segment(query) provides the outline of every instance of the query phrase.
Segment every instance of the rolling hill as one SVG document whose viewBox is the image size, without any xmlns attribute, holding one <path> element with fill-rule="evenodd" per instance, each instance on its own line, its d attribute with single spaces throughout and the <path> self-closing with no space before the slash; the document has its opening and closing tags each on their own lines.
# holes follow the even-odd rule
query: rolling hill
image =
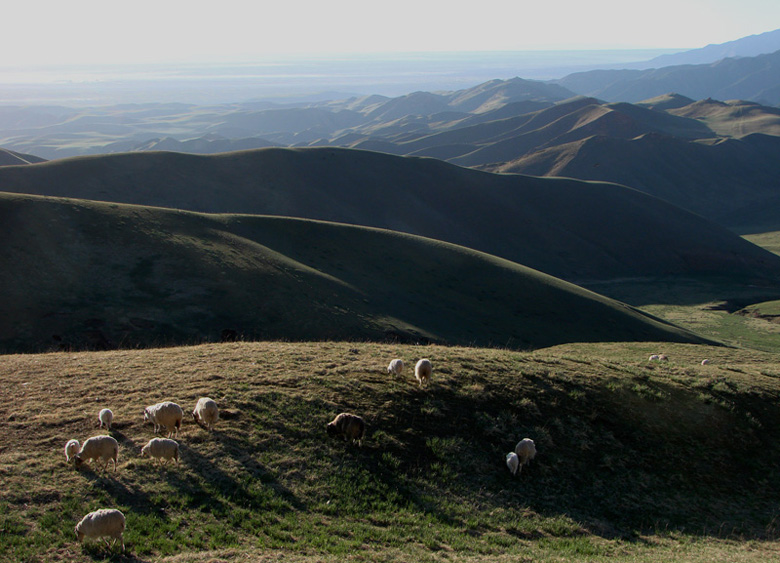
<svg viewBox="0 0 780 563">
<path fill-rule="evenodd" d="M 211 213 L 243 213 L 297 217 L 383 228 L 450 242 L 507 259 L 576 283 L 644 276 L 724 276 L 745 281 L 776 280 L 780 269 L 780 258 L 753 245 L 720 226 L 639 191 L 612 184 L 494 174 L 459 167 L 433 159 L 404 157 L 346 149 L 281 149 L 274 148 L 206 156 L 171 153 L 134 153 L 58 160 L 40 164 L 0 168 L 0 184 L 5 191 L 172 208 Z"/>
<path fill-rule="evenodd" d="M 515 263 L 450 244 L 384 230 L 299 219 L 242 215 L 208 215 L 165 209 L 5 193 L 0 195 L 0 232 L 3 242 L 3 267 L 0 273 L 0 351 L 9 352 L 172 345 L 237 338 L 272 340 L 382 340 L 533 348 L 573 341 L 653 341 L 704 342 L 700 337 L 652 318 L 629 307 Z"/>
<path fill-rule="evenodd" d="M 631 139 L 597 136 L 539 151 L 491 169 L 496 172 L 568 177 L 621 183 L 663 199 L 740 232 L 759 232 L 763 230 L 776 230 L 780 225 L 776 211 L 780 203 L 778 192 L 780 185 L 780 137 L 755 133 L 744 137 L 696 142 L 655 134 L 648 134 Z"/>
</svg>

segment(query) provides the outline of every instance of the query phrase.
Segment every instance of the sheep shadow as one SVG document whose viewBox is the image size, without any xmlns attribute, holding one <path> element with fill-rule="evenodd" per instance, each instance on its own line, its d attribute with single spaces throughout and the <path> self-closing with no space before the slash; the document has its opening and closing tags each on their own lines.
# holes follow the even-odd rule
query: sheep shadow
<svg viewBox="0 0 780 563">
<path fill-rule="evenodd" d="M 349 460 L 361 462 L 415 507 L 448 524 L 464 526 L 464 517 L 446 501 L 422 493 L 411 474 L 446 480 L 486 510 L 520 507 L 555 521 L 571 521 L 567 528 L 610 539 L 641 542 L 640 531 L 685 529 L 692 532 L 720 537 L 738 536 L 761 538 L 772 534 L 761 522 L 773 520 L 771 502 L 761 502 L 761 508 L 749 509 L 744 498 L 776 498 L 778 487 L 761 494 L 752 489 L 751 480 L 741 481 L 742 492 L 738 492 L 727 476 L 735 472 L 752 475 L 755 484 L 759 476 L 777 474 L 770 462 L 779 456 L 765 455 L 760 465 L 749 451 L 773 442 L 750 428 L 750 420 L 739 413 L 742 408 L 770 429 L 780 410 L 764 413 L 751 404 L 749 394 L 729 409 L 709 405 L 699 390 L 683 389 L 662 381 L 628 378 L 618 390 L 594 385 L 575 377 L 555 378 L 525 374 L 531 396 L 537 398 L 537 412 L 523 411 L 517 398 L 485 383 L 482 395 L 465 398 L 454 385 L 434 385 L 426 392 L 398 389 L 382 398 L 389 407 L 377 412 L 371 426 L 391 436 L 372 445 L 369 433 L 362 449 Z M 511 476 L 505 462 L 506 451 L 513 451 L 518 440 L 526 436 L 537 438 L 538 457 L 516 477 Z M 739 423 L 744 451 L 730 451 L 728 441 Z M 391 453 L 401 465 L 396 469 L 389 468 L 382 455 Z M 750 518 L 737 522 L 728 509 L 741 514 Z M 518 525 L 516 533 L 520 538 L 532 533 Z M 669 431 L 653 429 L 660 424 Z"/>
<path fill-rule="evenodd" d="M 288 510 L 303 508 L 303 504 L 298 501 L 294 494 L 280 483 L 268 469 L 254 459 L 251 454 L 245 450 L 246 444 L 228 433 L 212 429 L 207 438 L 216 444 L 217 452 L 213 457 L 208 457 L 194 445 L 190 445 L 183 441 L 179 441 L 180 464 L 200 477 L 200 482 L 209 484 L 204 486 L 188 476 L 186 472 L 169 464 L 162 468 L 170 484 L 193 498 L 193 505 L 209 512 L 224 513 L 230 508 L 227 503 L 215 497 L 214 492 L 228 501 L 237 500 L 244 506 L 256 509 L 264 509 L 264 501 L 249 489 L 251 485 L 259 481 L 291 506 Z M 217 460 L 224 458 L 232 460 L 240 465 L 242 472 L 228 473 Z M 287 511 L 278 506 L 276 510 Z"/>
<path fill-rule="evenodd" d="M 111 548 L 106 547 L 103 543 L 96 543 L 82 544 L 81 550 L 82 554 L 90 558 L 95 561 L 104 561 L 128 563 L 152 563 L 153 559 L 147 559 L 131 553 L 129 553 L 130 548 L 127 544 L 124 552 L 118 551 L 122 548 L 115 546 Z"/>
</svg>

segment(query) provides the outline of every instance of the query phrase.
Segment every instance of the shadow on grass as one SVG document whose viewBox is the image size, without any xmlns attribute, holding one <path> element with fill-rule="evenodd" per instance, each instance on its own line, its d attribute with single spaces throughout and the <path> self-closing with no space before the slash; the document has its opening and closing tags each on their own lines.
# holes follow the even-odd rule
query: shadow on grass
<svg viewBox="0 0 780 563">
<path fill-rule="evenodd" d="M 770 500 L 780 495 L 778 467 L 780 456 L 772 445 L 779 438 L 775 422 L 780 416 L 780 407 L 769 408 L 749 392 L 741 394 L 682 387 L 639 376 L 627 378 L 612 390 L 569 374 L 564 377 L 523 374 L 530 385 L 523 398 L 533 400 L 539 409 L 531 414 L 518 408 L 518 397 L 487 385 L 481 393 L 468 396 L 450 386 L 435 385 L 427 392 L 397 391 L 390 409 L 375 416 L 374 427 L 393 437 L 404 436 L 403 441 L 365 447 L 342 463 L 359 462 L 416 509 L 449 526 L 468 528 L 469 512 L 440 492 L 447 491 L 484 514 L 507 508 L 528 510 L 544 518 L 543 530 L 509 526 L 509 533 L 529 539 L 542 535 L 579 535 L 588 533 L 610 539 L 641 541 L 640 533 L 680 531 L 714 537 L 767 539 L 775 536 L 773 525 L 776 511 Z M 511 478 L 503 458 L 523 436 L 536 439 L 538 456 L 518 477 Z M 398 469 L 389 468 L 382 457 L 387 451 L 400 461 Z"/>
</svg>

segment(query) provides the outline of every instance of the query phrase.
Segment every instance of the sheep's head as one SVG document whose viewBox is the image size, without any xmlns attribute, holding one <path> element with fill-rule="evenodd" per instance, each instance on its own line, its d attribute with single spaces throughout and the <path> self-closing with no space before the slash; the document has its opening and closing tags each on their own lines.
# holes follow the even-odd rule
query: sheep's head
<svg viewBox="0 0 780 563">
<path fill-rule="evenodd" d="M 141 455 L 142 457 L 146 457 L 149 455 L 148 450 L 149 446 L 147 445 L 141 449 Z"/>
<path fill-rule="evenodd" d="M 339 434 L 339 431 L 335 423 L 332 422 L 327 424 L 327 434 L 330 436 L 335 436 Z"/>
<path fill-rule="evenodd" d="M 79 455 L 76 455 L 74 459 L 74 463 L 76 468 L 80 468 L 85 462 L 83 458 Z"/>
<path fill-rule="evenodd" d="M 85 535 L 82 531 L 81 533 L 79 526 L 77 525 L 74 530 L 74 532 L 76 536 L 78 542 L 82 542 L 85 536 Z"/>
</svg>

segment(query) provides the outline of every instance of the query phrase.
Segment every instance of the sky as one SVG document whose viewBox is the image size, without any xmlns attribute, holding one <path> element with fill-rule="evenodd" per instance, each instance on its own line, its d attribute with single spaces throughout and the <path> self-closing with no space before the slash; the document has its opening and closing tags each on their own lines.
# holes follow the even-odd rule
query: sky
<svg viewBox="0 0 780 563">
<path fill-rule="evenodd" d="M 774 0 L 480 0 L 469 3 L 438 0 L 283 0 L 278 2 L 229 0 L 133 0 L 121 2 L 114 0 L 38 0 L 34 2 L 15 1 L 4 6 L 0 29 L 0 66 L 248 61 L 288 54 L 379 53 L 433 51 L 548 50 L 662 48 L 689 49 L 727 41 L 780 28 L 780 1 Z"/>
</svg>

